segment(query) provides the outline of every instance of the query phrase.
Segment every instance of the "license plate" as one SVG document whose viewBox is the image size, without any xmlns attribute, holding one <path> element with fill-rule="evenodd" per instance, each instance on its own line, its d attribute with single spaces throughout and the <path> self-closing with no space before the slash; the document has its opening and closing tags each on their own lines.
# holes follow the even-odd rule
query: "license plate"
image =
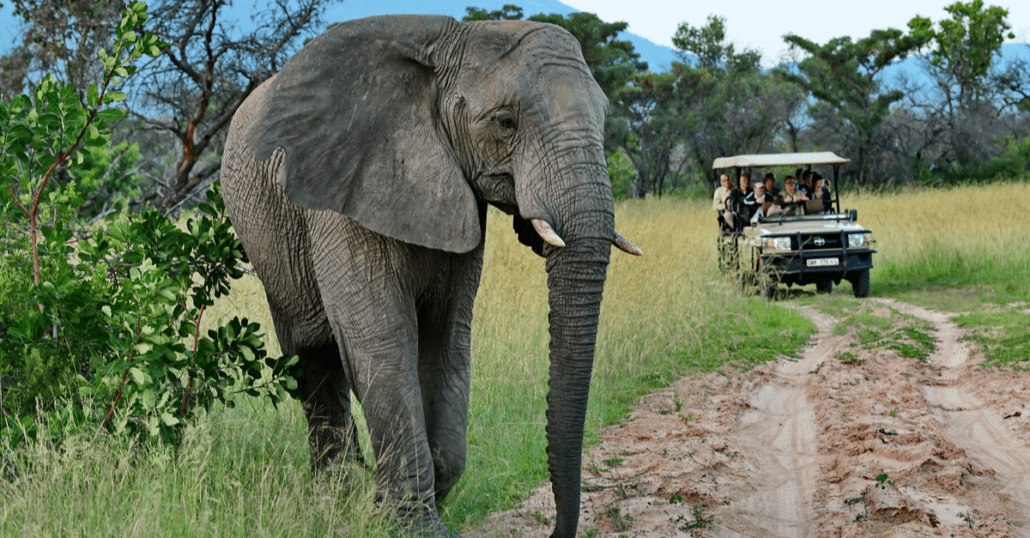
<svg viewBox="0 0 1030 538">
<path fill-rule="evenodd" d="M 835 258 L 816 258 L 812 259 L 807 259 L 807 266 L 811 267 L 828 266 L 834 266 L 839 265 L 839 259 Z"/>
</svg>

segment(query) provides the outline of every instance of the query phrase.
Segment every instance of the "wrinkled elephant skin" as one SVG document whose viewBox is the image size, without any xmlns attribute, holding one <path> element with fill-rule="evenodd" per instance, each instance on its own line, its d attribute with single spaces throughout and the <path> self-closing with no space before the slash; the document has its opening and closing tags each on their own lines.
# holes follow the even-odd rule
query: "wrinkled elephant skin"
<svg viewBox="0 0 1030 538">
<path fill-rule="evenodd" d="M 454 487 L 465 466 L 470 374 L 470 333 L 473 305 L 482 272 L 487 203 L 512 215 L 519 240 L 547 259 L 550 312 L 550 368 L 547 418 L 548 460 L 558 509 L 554 537 L 574 537 L 578 523 L 582 438 L 602 290 L 613 242 L 630 253 L 640 251 L 615 232 L 612 197 L 601 144 L 607 100 L 592 78 L 575 39 L 556 25 L 519 21 L 459 22 L 440 16 L 385 16 L 344 22 L 312 41 L 249 97 L 236 114 L 228 134 L 221 172 L 227 210 L 266 293 L 283 353 L 299 355 L 303 372 L 301 391 L 316 468 L 342 457 L 359 457 L 350 409 L 351 390 L 362 404 L 378 464 L 376 486 L 412 533 L 451 536 L 439 517 L 436 503 Z"/>
</svg>

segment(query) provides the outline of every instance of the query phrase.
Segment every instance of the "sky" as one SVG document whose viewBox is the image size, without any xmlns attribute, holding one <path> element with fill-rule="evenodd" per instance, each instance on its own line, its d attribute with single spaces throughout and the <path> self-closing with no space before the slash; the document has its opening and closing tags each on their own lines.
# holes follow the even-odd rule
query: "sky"
<svg viewBox="0 0 1030 538">
<path fill-rule="evenodd" d="M 325 20 L 336 21 L 383 13 L 440 13 L 460 18 L 468 4 L 496 10 L 506 2 L 522 6 L 526 15 L 557 12 L 566 13 L 577 10 L 595 13 L 604 21 L 628 21 L 629 31 L 658 45 L 672 47 L 671 38 L 680 22 L 687 22 L 693 26 L 702 26 L 710 13 L 726 18 L 728 39 L 739 49 L 747 47 L 762 51 L 764 65 L 771 66 L 779 62 L 787 51 L 781 36 L 790 30 L 819 44 L 846 34 L 856 38 L 867 36 L 872 29 L 891 27 L 905 29 L 908 21 L 917 14 L 939 20 L 946 17 L 944 7 L 954 0 L 870 0 L 845 2 L 825 0 L 789 0 L 777 2 L 740 0 L 721 0 L 717 2 L 699 2 L 680 0 L 565 0 L 564 5 L 556 0 L 377 0 L 346 0 L 329 8 Z M 1017 38 L 1008 41 L 1016 43 L 1030 42 L 1030 1 L 986 0 L 987 5 L 1000 5 L 1010 10 L 1008 19 Z M 6 52 L 17 36 L 17 27 L 11 16 L 12 11 L 9 1 L 0 10 L 0 53 Z M 244 19 L 254 0 L 235 0 L 235 8 L 242 11 Z M 671 53 L 666 51 L 660 63 L 666 63 Z M 652 69 L 664 67 L 656 64 Z"/>
<path fill-rule="evenodd" d="M 726 18 L 727 39 L 738 48 L 746 47 L 762 51 L 764 65 L 776 65 L 787 50 L 781 36 L 791 31 L 816 43 L 824 43 L 833 38 L 848 35 L 854 39 L 867 36 L 874 29 L 895 28 L 907 30 L 907 22 L 918 14 L 935 21 L 946 18 L 945 6 L 952 4 L 955 0 L 870 0 L 842 2 L 838 0 L 787 0 L 783 1 L 723 0 L 711 2 L 656 0 L 567 0 L 563 2 L 578 10 L 595 13 L 604 21 L 624 21 L 629 23 L 628 30 L 657 44 L 672 47 L 671 38 L 682 21 L 696 27 L 704 24 L 711 13 Z M 1023 43 L 1030 41 L 1030 1 L 1000 1 L 985 0 L 985 5 L 999 5 L 1009 10 L 1008 20 L 1016 37 L 1008 42 Z"/>
</svg>

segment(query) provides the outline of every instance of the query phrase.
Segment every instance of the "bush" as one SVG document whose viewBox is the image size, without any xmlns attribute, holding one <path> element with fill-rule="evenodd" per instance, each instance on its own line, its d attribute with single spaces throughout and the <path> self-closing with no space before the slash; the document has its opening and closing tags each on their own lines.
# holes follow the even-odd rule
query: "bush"
<svg viewBox="0 0 1030 538">
<path fill-rule="evenodd" d="M 275 404 L 292 393 L 298 385 L 291 374 L 297 358 L 267 357 L 257 324 L 236 318 L 203 334 L 200 328 L 205 309 L 228 290 L 230 280 L 241 276 L 242 249 L 227 220 L 217 186 L 208 193 L 209 204 L 201 204 L 199 217 L 186 220 L 184 231 L 153 209 L 130 215 L 123 201 L 114 204 L 120 211 L 89 224 L 79 214 L 83 192 L 96 192 L 101 186 L 95 178 L 109 177 L 102 168 L 114 165 L 107 122 L 120 120 L 125 112 L 109 106 L 126 97 L 112 88 L 135 71 L 131 63 L 145 54 L 155 58 L 163 45 L 154 36 L 136 31 L 146 18 L 146 5 L 136 1 L 125 9 L 111 56 L 101 50 L 104 76 L 100 84 L 90 84 L 83 104 L 76 89 L 47 75 L 30 93 L 0 104 L 0 177 L 8 192 L 3 207 L 6 254 L 0 264 L 0 294 L 4 303 L 0 318 L 0 435 L 16 444 L 44 432 L 55 441 L 89 424 L 115 434 L 177 442 L 187 420 L 218 401 L 231 406 L 235 394 L 269 397 Z M 59 170 L 64 181 L 54 179 Z"/>
</svg>

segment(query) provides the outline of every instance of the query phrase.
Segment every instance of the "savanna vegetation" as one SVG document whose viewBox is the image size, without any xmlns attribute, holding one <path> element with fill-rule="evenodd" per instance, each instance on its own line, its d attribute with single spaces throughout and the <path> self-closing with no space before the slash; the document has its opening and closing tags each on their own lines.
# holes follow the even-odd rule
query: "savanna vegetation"
<svg viewBox="0 0 1030 538">
<path fill-rule="evenodd" d="M 93 430 L 72 436 L 56 451 L 42 440 L 17 449 L 25 457 L 6 460 L 0 527 L 2 535 L 178 535 L 185 531 L 201 535 L 307 536 L 313 533 L 341 536 L 388 536 L 389 517 L 375 510 L 369 477 L 364 471 L 318 480 L 310 475 L 304 416 L 296 401 L 274 407 L 264 399 L 238 396 L 235 408 L 218 405 L 185 428 L 180 445 L 125 446 Z M 668 198 L 624 201 L 616 207 L 619 225 L 645 249 L 644 258 L 614 257 L 604 301 L 588 427 L 593 438 L 604 425 L 619 421 L 640 394 L 691 372 L 719 368 L 729 372 L 796 351 L 815 329 L 790 309 L 739 292 L 732 275 L 718 274 L 712 233 L 667 233 L 669 229 L 712 232 L 714 221 L 705 201 Z M 1029 268 L 1030 246 L 1022 240 L 1028 229 L 1018 217 L 1030 209 L 1030 186 L 1021 183 L 848 198 L 876 232 L 879 250 L 873 275 L 873 295 L 891 295 L 927 305 L 966 313 L 959 321 L 975 329 L 992 366 L 1027 367 L 1030 350 L 1013 344 L 1026 328 L 1016 324 L 1030 307 L 1030 291 L 1021 280 Z M 542 441 L 547 337 L 544 271 L 540 260 L 523 252 L 501 214 L 490 214 L 486 268 L 475 314 L 469 469 L 443 510 L 448 523 L 461 528 L 492 510 L 509 507 L 547 476 Z M 208 322 L 244 314 L 268 327 L 269 320 L 260 283 L 248 274 L 208 311 Z M 839 300 L 794 290 L 792 295 L 816 302 Z M 993 201 L 999 198 L 1016 201 L 1001 211 Z M 268 335 L 269 353 L 277 354 L 275 339 Z"/>
<path fill-rule="evenodd" d="M 30 21 L 25 44 L 0 61 L 0 172 L 4 254 L 0 272 L 0 536 L 389 536 L 391 516 L 375 507 L 370 473 L 354 467 L 333 475 L 311 476 L 304 416 L 292 393 L 291 358 L 280 356 L 260 284 L 247 270 L 215 189 L 224 127 L 247 93 L 279 67 L 318 20 L 321 2 L 276 3 L 255 35 L 231 42 L 216 30 L 221 1 L 156 4 L 149 22 L 145 5 L 15 0 L 15 8 Z M 713 16 L 702 26 L 681 25 L 675 41 L 685 57 L 667 73 L 652 73 L 619 35 L 626 23 L 607 23 L 590 14 L 536 16 L 566 27 L 583 43 L 584 56 L 613 104 L 607 145 L 613 186 L 622 198 L 699 190 L 705 195 L 622 200 L 617 206 L 618 227 L 644 249 L 645 257 L 614 256 L 606 286 L 588 419 L 588 437 L 622 418 L 641 394 L 693 372 L 717 369 L 732 372 L 799 350 L 814 328 L 793 311 L 759 299 L 718 270 L 706 164 L 715 156 L 740 153 L 826 149 L 857 157 L 846 173 L 865 188 L 845 198 L 878 239 L 872 292 L 956 312 L 994 368 L 1026 368 L 1030 361 L 1025 315 L 1030 306 L 1030 269 L 1027 110 L 1030 77 L 1027 64 L 994 65 L 994 52 L 1007 28 L 1004 9 L 956 2 L 940 22 L 915 17 L 907 34 L 889 30 L 853 44 L 847 37 L 821 46 L 798 37 L 790 41 L 808 56 L 792 66 L 763 71 L 754 51 L 737 51 L 725 41 L 725 20 Z M 518 244 L 504 215 L 490 213 L 485 270 L 475 312 L 468 470 L 442 510 L 447 523 L 459 529 L 517 501 L 547 476 L 543 442 L 547 341 L 545 275 L 541 261 Z M 922 55 L 937 87 L 898 96 L 877 74 L 883 65 L 907 54 Z M 470 7 L 467 18 L 523 18 L 521 8 L 506 6 L 497 12 Z M 64 45 L 44 54 L 32 44 L 55 36 Z M 857 94 L 834 84 L 850 76 Z M 812 301 L 837 300 L 794 291 Z M 215 46 L 191 48 L 208 37 Z M 179 215 L 201 198 L 208 202 Z"/>
</svg>

